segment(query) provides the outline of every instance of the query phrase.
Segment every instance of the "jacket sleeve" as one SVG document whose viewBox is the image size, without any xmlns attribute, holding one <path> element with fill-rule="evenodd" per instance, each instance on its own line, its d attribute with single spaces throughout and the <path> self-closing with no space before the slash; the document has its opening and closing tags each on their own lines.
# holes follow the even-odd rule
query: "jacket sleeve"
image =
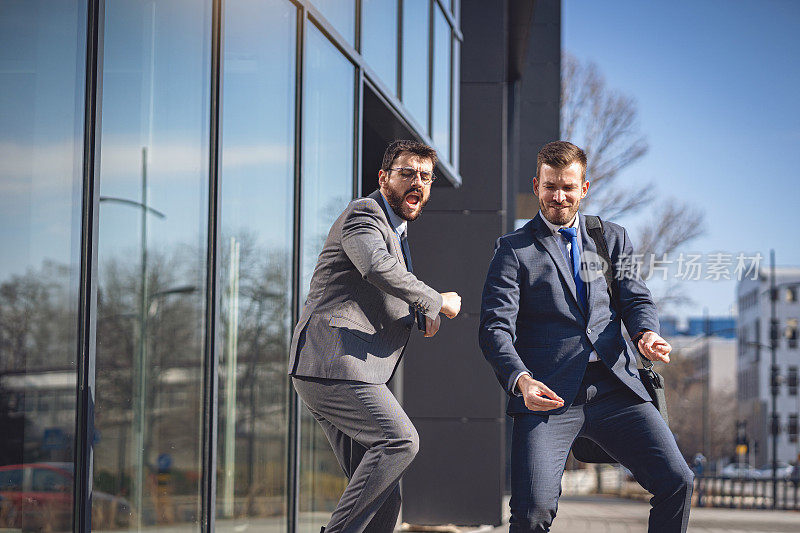
<svg viewBox="0 0 800 533">
<path fill-rule="evenodd" d="M 520 264 L 516 254 L 507 240 L 501 238 L 497 242 L 493 259 L 490 264 L 483 291 L 479 331 L 479 344 L 486 359 L 492 366 L 501 385 L 509 395 L 514 395 L 513 386 L 520 373 L 528 371 L 514 347 L 516 322 L 519 309 L 520 295 Z"/>
<path fill-rule="evenodd" d="M 384 292 L 401 299 L 420 311 L 429 318 L 435 319 L 442 307 L 442 297 L 438 292 L 421 281 L 406 269 L 387 248 L 385 237 L 381 230 L 386 224 L 379 206 L 372 200 L 363 200 L 355 203 L 349 214 L 345 218 L 342 228 L 342 245 L 346 255 L 366 280 Z"/>
<path fill-rule="evenodd" d="M 650 330 L 659 333 L 659 325 L 657 308 L 645 283 L 641 278 L 639 269 L 635 262 L 634 252 L 632 244 L 626 230 L 620 227 L 621 231 L 617 257 L 612 259 L 616 262 L 614 269 L 618 281 L 619 295 L 619 307 L 621 318 L 628 332 L 632 337 L 643 330 Z"/>
</svg>

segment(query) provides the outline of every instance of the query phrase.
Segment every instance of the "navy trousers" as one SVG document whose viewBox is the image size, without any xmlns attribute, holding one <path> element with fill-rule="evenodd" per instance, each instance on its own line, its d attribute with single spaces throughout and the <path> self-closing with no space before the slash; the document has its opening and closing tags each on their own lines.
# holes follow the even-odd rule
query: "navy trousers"
<svg viewBox="0 0 800 533">
<path fill-rule="evenodd" d="M 648 532 L 686 532 L 692 491 L 693 474 L 681 454 L 670 430 L 652 403 L 643 401 L 617 378 L 602 362 L 589 363 L 578 396 L 566 412 L 556 415 L 523 414 L 514 416 L 512 449 L 511 478 L 512 483 L 510 533 L 549 531 L 556 513 L 565 463 L 572 444 L 577 436 L 586 436 L 601 445 L 608 453 L 631 471 L 636 481 L 652 494 Z"/>
</svg>

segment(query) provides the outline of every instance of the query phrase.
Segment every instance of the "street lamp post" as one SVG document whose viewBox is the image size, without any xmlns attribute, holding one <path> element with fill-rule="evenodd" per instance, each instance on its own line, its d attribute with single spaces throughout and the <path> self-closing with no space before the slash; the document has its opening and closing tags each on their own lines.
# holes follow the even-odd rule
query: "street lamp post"
<svg viewBox="0 0 800 533">
<path fill-rule="evenodd" d="M 147 215 L 152 214 L 162 219 L 166 218 L 165 214 L 147 205 L 147 148 L 142 146 L 141 173 L 141 202 L 123 198 L 104 196 L 99 197 L 99 203 L 116 203 L 132 206 L 141 210 L 140 261 L 140 280 L 141 284 L 139 318 L 139 351 L 134 390 L 134 444 L 137 456 L 134 467 L 136 471 L 133 481 L 134 486 L 133 495 L 137 511 L 137 527 L 141 528 L 141 513 L 143 498 L 143 489 L 142 480 L 144 473 L 144 467 L 145 395 L 146 391 L 145 374 L 147 370 L 146 351 L 148 301 L 147 278 Z"/>
</svg>

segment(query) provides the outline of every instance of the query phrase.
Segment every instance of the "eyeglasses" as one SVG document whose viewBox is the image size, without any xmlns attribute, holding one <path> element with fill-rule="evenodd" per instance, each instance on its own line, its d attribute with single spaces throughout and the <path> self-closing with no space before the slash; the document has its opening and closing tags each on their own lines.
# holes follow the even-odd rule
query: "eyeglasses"
<svg viewBox="0 0 800 533">
<path fill-rule="evenodd" d="M 399 167 L 397 168 L 389 168 L 388 171 L 397 171 L 403 180 L 412 182 L 418 174 L 421 181 L 424 185 L 429 185 L 438 178 L 432 172 L 420 171 L 410 167 Z"/>
</svg>

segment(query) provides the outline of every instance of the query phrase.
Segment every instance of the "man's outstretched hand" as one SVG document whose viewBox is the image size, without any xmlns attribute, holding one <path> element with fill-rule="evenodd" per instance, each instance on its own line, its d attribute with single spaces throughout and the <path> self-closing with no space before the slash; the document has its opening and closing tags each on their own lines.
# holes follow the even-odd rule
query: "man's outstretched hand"
<svg viewBox="0 0 800 533">
<path fill-rule="evenodd" d="M 559 408 L 564 406 L 564 401 L 554 392 L 541 382 L 534 379 L 529 374 L 522 374 L 517 382 L 517 386 L 523 396 L 526 407 L 533 411 L 546 411 Z"/>
<path fill-rule="evenodd" d="M 441 294 L 443 300 L 441 312 L 451 319 L 459 314 L 461 307 L 461 297 L 455 292 L 446 292 Z"/>
<path fill-rule="evenodd" d="M 672 348 L 670 344 L 653 331 L 646 331 L 640 338 L 637 343 L 638 349 L 643 356 L 652 361 L 660 361 L 666 363 L 670 362 L 669 354 Z"/>
</svg>

